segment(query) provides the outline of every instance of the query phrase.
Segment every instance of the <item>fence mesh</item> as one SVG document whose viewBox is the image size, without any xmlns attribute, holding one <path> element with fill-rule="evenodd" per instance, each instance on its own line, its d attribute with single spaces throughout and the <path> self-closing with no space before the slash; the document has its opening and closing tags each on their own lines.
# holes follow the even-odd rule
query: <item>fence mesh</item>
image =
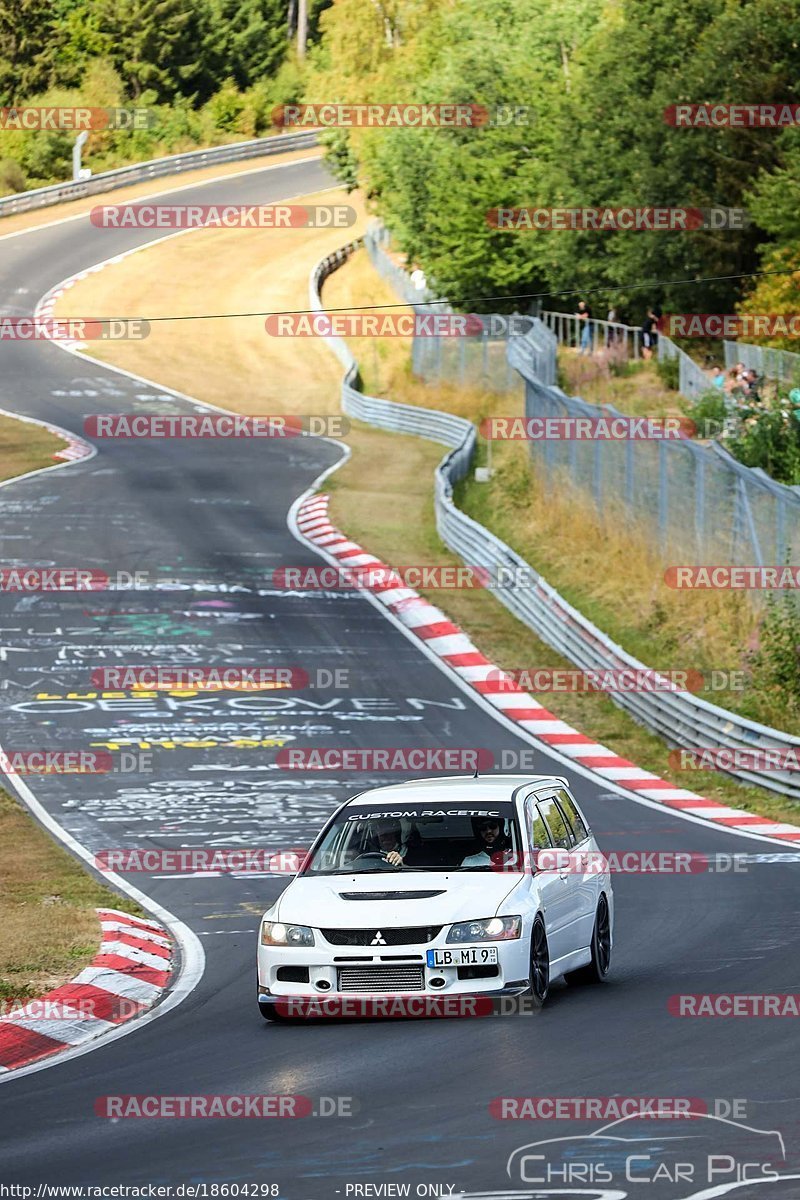
<svg viewBox="0 0 800 1200">
<path fill-rule="evenodd" d="M 563 478 L 590 496 L 598 513 L 630 521 L 652 538 L 664 555 L 684 554 L 686 563 L 753 565 L 780 565 L 800 561 L 800 490 L 777 484 L 761 472 L 740 465 L 715 442 L 706 447 L 686 438 L 678 440 L 531 440 L 530 451 L 533 461 L 554 482 Z M 475 384 L 500 392 L 513 390 L 523 378 L 526 417 L 624 417 L 612 405 L 598 406 L 567 395 L 555 386 L 557 344 L 579 345 L 583 326 L 570 314 L 543 312 L 540 318 L 526 317 L 527 332 L 509 337 L 492 334 L 492 316 L 486 316 L 483 334 L 469 337 L 415 336 L 412 369 L 425 380 Z M 390 282 L 398 294 L 419 312 L 452 312 L 446 304 L 429 305 L 433 297 L 427 287 L 415 287 L 407 273 L 388 256 L 388 233 L 378 225 L 363 239 L 375 269 Z M 663 334 L 658 339 L 658 356 L 680 358 L 680 390 L 689 397 L 710 389 L 710 379 L 695 362 Z M 642 351 L 640 329 L 594 319 L 590 335 L 594 347 L 624 343 L 630 356 L 637 359 Z M 734 343 L 737 353 L 749 349 L 766 354 L 761 348 Z"/>
<path fill-rule="evenodd" d="M 710 564 L 777 565 L 796 561 L 800 548 L 800 498 L 792 488 L 784 487 L 734 461 L 720 446 L 702 446 L 685 437 L 678 440 L 531 440 L 529 449 L 535 465 L 555 480 L 555 471 L 568 478 L 573 485 L 590 494 L 597 512 L 622 513 L 651 531 L 662 551 L 684 552 L 687 561 Z M 596 406 L 545 385 L 526 364 L 526 355 L 515 345 L 510 355 L 525 379 L 525 417 L 622 417 L 613 406 Z"/>
</svg>

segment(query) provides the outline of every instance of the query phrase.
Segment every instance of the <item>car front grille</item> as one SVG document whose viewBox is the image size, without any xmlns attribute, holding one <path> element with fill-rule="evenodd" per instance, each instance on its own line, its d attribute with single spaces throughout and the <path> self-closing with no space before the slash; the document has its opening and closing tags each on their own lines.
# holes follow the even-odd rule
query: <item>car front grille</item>
<svg viewBox="0 0 800 1200">
<path fill-rule="evenodd" d="M 442 927 L 379 928 L 359 929 L 321 929 L 322 935 L 329 944 L 340 946 L 374 947 L 412 945 L 428 943 L 437 937 Z"/>
<path fill-rule="evenodd" d="M 343 992 L 399 992 L 422 991 L 424 986 L 424 971 L 422 966 L 398 965 L 396 966 L 374 966 L 342 967 L 338 969 L 338 991 Z"/>
</svg>

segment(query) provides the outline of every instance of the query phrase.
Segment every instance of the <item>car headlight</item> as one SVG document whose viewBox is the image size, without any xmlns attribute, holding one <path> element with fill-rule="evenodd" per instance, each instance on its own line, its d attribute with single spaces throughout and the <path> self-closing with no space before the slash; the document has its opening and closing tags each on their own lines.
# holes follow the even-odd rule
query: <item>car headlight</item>
<svg viewBox="0 0 800 1200">
<path fill-rule="evenodd" d="M 451 929 L 446 939 L 448 943 L 454 943 L 478 941 L 489 941 L 512 940 L 520 937 L 522 929 L 522 916 L 512 916 L 488 918 L 454 924 Z"/>
<path fill-rule="evenodd" d="M 313 930 L 308 927 L 264 920 L 261 926 L 261 943 L 265 945 L 278 946 L 311 946 L 315 944 Z"/>
</svg>

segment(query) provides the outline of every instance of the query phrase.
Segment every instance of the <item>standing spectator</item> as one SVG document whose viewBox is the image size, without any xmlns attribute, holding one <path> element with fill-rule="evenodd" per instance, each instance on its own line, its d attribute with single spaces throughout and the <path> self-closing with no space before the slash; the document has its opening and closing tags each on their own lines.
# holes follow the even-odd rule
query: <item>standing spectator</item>
<svg viewBox="0 0 800 1200">
<path fill-rule="evenodd" d="M 580 354 L 591 354 L 592 337 L 591 312 L 586 302 L 584 300 L 579 301 L 575 315 L 582 324 L 580 336 Z"/>
<path fill-rule="evenodd" d="M 606 319 L 608 323 L 605 333 L 605 345 L 607 349 L 615 340 L 616 342 L 619 331 L 610 328 L 611 324 L 616 324 L 619 320 L 618 311 L 613 303 L 608 311 Z"/>
<path fill-rule="evenodd" d="M 410 279 L 411 284 L 417 291 L 421 292 L 425 290 L 427 285 L 426 276 L 424 272 L 421 268 L 417 267 L 411 274 Z"/>
<path fill-rule="evenodd" d="M 647 314 L 641 326 L 642 338 L 643 358 L 648 360 L 652 358 L 652 353 L 657 344 L 657 334 L 658 318 L 653 308 L 648 308 Z"/>
</svg>

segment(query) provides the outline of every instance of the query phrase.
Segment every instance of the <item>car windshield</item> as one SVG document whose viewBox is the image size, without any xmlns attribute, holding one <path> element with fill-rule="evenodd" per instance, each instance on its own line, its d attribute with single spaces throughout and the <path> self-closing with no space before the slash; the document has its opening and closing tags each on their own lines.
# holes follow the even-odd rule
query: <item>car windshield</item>
<svg viewBox="0 0 800 1200">
<path fill-rule="evenodd" d="M 513 803 L 505 802 L 474 806 L 403 804 L 370 808 L 360 806 L 344 809 L 331 825 L 306 864 L 303 873 L 315 875 L 384 873 L 396 871 L 481 871 L 521 869 L 521 845 Z"/>
</svg>

